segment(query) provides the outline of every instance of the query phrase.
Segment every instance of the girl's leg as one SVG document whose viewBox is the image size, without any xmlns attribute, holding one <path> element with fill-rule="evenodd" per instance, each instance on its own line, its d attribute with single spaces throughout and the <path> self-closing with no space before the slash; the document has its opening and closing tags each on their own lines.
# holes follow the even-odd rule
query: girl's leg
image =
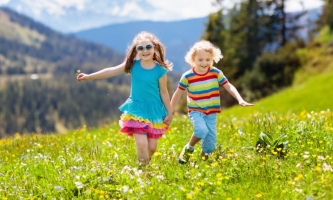
<svg viewBox="0 0 333 200">
<path fill-rule="evenodd" d="M 151 159 L 153 155 L 156 151 L 158 142 L 158 139 L 148 138 L 148 150 L 149 158 Z"/>
<path fill-rule="evenodd" d="M 148 165 L 149 163 L 148 143 L 148 136 L 144 134 L 134 134 L 135 139 L 136 143 L 137 153 L 138 157 L 139 165 L 144 166 Z"/>
</svg>

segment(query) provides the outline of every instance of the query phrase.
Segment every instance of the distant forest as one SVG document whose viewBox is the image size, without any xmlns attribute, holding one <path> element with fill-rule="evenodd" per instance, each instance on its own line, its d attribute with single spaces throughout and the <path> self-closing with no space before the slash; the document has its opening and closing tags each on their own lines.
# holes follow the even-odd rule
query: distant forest
<svg viewBox="0 0 333 200">
<path fill-rule="evenodd" d="M 53 31 L 45 26 L 5 8 L 0 8 L 0 15 L 0 39 L 0 133 L 0 137 L 16 133 L 41 133 L 62 132 L 85 125 L 90 126 L 98 126 L 108 123 L 112 120 L 116 120 L 119 115 L 118 107 L 125 101 L 129 94 L 130 77 L 126 75 L 118 76 L 111 79 L 77 84 L 75 74 L 77 70 L 88 73 L 121 63 L 123 59 L 123 55 L 103 46 L 77 39 L 73 36 L 67 36 Z M 42 41 L 35 39 L 28 44 L 19 38 L 12 39 L 11 35 L 4 34 L 9 25 L 19 27 L 18 31 L 22 28 L 37 32 L 47 38 Z M 31 79 L 32 74 L 38 75 L 38 79 Z M 6 21 L 7 17 L 11 20 Z"/>
</svg>

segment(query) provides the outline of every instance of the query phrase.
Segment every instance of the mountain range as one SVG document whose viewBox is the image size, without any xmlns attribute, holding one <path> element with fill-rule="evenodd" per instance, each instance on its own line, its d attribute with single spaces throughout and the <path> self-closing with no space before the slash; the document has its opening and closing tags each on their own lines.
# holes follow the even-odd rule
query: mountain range
<svg viewBox="0 0 333 200">
<path fill-rule="evenodd" d="M 119 24 L 114 24 L 75 33 L 74 35 L 82 39 L 95 42 L 107 46 L 120 52 L 125 53 L 128 45 L 131 43 L 136 34 L 142 31 L 147 31 L 155 34 L 166 47 L 167 47 L 166 54 L 167 59 L 174 63 L 174 71 L 178 72 L 182 72 L 189 68 L 184 59 L 185 54 L 194 43 L 199 40 L 204 30 L 207 18 L 197 18 L 194 19 L 170 22 L 163 22 L 143 21 L 131 22 Z"/>
<path fill-rule="evenodd" d="M 183 60 L 186 53 L 193 44 L 200 39 L 201 35 L 204 33 L 205 25 L 209 17 L 203 17 L 194 19 L 169 22 L 139 21 L 122 23 L 120 24 L 113 24 L 74 33 L 77 37 L 88 41 L 92 41 L 109 47 L 122 53 L 126 53 L 126 48 L 132 41 L 135 35 L 141 31 L 147 31 L 154 34 L 164 43 L 167 48 L 167 59 L 174 63 L 174 70 L 180 73 L 185 71 L 189 68 L 188 64 Z M 314 9 L 311 9 L 296 22 L 300 25 L 306 27 L 297 31 L 297 35 L 305 39 L 308 37 L 308 32 L 312 27 L 312 23 L 308 22 L 317 20 L 321 12 L 322 8 L 318 8 Z M 298 13 L 289 13 L 293 15 Z"/>
</svg>

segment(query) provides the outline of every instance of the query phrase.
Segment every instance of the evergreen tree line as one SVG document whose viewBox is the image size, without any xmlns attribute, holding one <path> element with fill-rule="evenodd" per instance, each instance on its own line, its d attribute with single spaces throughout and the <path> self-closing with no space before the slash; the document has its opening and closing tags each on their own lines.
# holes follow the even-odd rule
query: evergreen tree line
<svg viewBox="0 0 333 200">
<path fill-rule="evenodd" d="M 61 130 L 61 128 L 72 129 L 85 125 L 94 127 L 103 125 L 119 118 L 120 113 L 118 107 L 125 101 L 129 94 L 129 87 L 125 85 L 116 85 L 107 83 L 107 81 L 96 81 L 80 83 L 76 82 L 75 77 L 70 78 L 59 78 L 56 80 L 25 80 L 17 82 L 9 81 L 0 89 L 0 105 L 5 105 L 0 107 L 0 137 L 17 132 L 22 133 L 53 133 Z"/>
<path fill-rule="evenodd" d="M 272 0 L 268 1 L 254 0 L 245 0 L 238 3 L 230 10 L 224 10 L 222 7 L 223 0 L 216 0 L 215 5 L 222 8 L 215 13 L 210 14 L 206 25 L 206 29 L 202 38 L 210 41 L 222 50 L 224 57 L 216 66 L 222 70 L 230 81 L 235 85 L 248 101 L 254 101 L 266 96 L 270 95 L 292 84 L 295 72 L 301 67 L 301 62 L 300 58 L 297 54 L 297 49 L 305 47 L 309 41 L 299 37 L 297 34 L 302 28 L 309 27 L 309 23 L 317 24 L 314 29 L 310 30 L 308 40 L 312 38 L 320 28 L 326 25 L 333 27 L 333 14 L 332 0 L 326 0 L 323 12 L 318 22 L 309 22 L 306 24 L 300 24 L 296 21 L 308 13 L 305 10 L 294 14 L 285 12 L 285 5 L 288 0 Z M 222 90 L 222 102 L 223 106 L 227 107 L 237 103 L 232 97 Z"/>
</svg>

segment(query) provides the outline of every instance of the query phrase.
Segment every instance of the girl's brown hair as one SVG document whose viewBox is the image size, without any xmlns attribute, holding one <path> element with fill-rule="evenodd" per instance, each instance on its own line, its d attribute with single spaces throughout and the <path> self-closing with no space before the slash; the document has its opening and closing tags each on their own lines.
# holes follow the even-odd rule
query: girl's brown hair
<svg viewBox="0 0 333 200">
<path fill-rule="evenodd" d="M 139 42 L 141 40 L 145 39 L 149 39 L 152 43 L 154 46 L 154 51 L 153 60 L 157 63 L 163 67 L 168 70 L 172 70 L 172 65 L 169 61 L 165 60 L 165 48 L 163 44 L 161 43 L 157 37 L 150 33 L 143 31 L 136 35 L 132 43 L 129 47 L 125 58 L 125 72 L 127 73 L 131 73 L 131 70 L 134 64 L 135 59 L 137 54 L 136 50 L 136 46 Z"/>
</svg>

